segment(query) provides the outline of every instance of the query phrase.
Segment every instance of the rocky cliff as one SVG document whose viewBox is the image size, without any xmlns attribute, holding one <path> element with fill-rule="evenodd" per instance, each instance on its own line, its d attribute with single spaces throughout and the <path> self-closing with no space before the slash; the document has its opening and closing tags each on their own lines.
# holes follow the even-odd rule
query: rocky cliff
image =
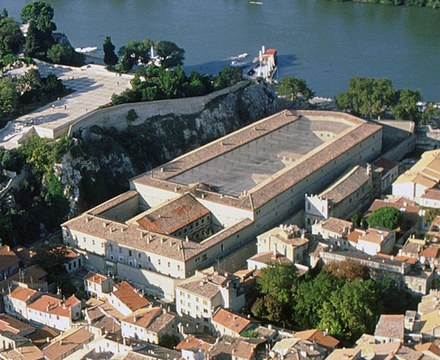
<svg viewBox="0 0 440 360">
<path fill-rule="evenodd" d="M 272 87 L 265 82 L 249 83 L 231 92 L 225 92 L 209 101 L 202 110 L 192 114 L 177 115 L 173 113 L 149 117 L 136 121 L 137 125 L 126 124 L 123 128 L 107 127 L 103 124 L 82 129 L 73 136 L 78 140 L 69 153 L 64 156 L 63 163 L 58 166 L 58 174 L 66 189 L 65 193 L 70 199 L 73 215 L 128 189 L 128 180 L 135 175 L 146 171 L 191 150 L 258 120 L 282 110 L 282 106 Z"/>
</svg>

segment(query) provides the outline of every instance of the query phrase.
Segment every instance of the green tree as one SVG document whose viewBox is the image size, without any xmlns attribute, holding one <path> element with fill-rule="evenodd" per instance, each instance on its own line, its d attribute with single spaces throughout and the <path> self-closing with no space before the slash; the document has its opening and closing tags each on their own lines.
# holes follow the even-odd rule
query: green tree
<svg viewBox="0 0 440 360">
<path fill-rule="evenodd" d="M 418 123 L 420 120 L 420 114 L 417 103 L 421 101 L 422 97 L 420 91 L 407 89 L 403 89 L 398 92 L 398 96 L 399 100 L 398 104 L 393 107 L 391 112 L 394 117 L 398 119 L 410 120 L 414 121 Z"/>
<path fill-rule="evenodd" d="M 229 86 L 233 85 L 243 80 L 242 71 L 240 68 L 230 67 L 231 66 L 227 66 L 224 68 L 214 77 L 213 82 L 215 90 L 222 89 Z"/>
<path fill-rule="evenodd" d="M 34 250 L 35 254 L 31 260 L 33 265 L 38 265 L 50 274 L 54 274 L 58 272 L 63 270 L 63 265 L 67 260 L 67 246 L 60 244 L 56 244 L 48 242 L 42 242 L 37 245 Z"/>
<path fill-rule="evenodd" d="M 0 17 L 0 58 L 1 58 L 9 54 L 14 54 L 18 53 L 20 48 L 24 43 L 24 37 L 21 31 L 18 23 L 9 17 Z"/>
<path fill-rule="evenodd" d="M 138 117 L 138 116 L 137 112 L 134 109 L 130 109 L 127 113 L 126 117 L 126 121 L 129 123 L 131 123 L 135 121 Z"/>
<path fill-rule="evenodd" d="M 111 38 L 107 35 L 104 40 L 103 46 L 104 56 L 104 63 L 109 66 L 111 67 L 117 64 L 118 60 L 117 56 L 115 52 L 115 47 L 111 41 Z"/>
<path fill-rule="evenodd" d="M 435 120 L 440 119 L 440 109 L 436 108 L 433 103 L 428 103 L 422 114 L 420 124 L 422 125 L 426 125 L 430 123 L 428 122 Z"/>
<path fill-rule="evenodd" d="M 270 295 L 265 295 L 265 296 L 258 298 L 254 303 L 251 308 L 251 312 L 255 317 L 272 321 L 278 322 L 286 319 L 285 314 L 286 307 Z"/>
<path fill-rule="evenodd" d="M 292 101 L 296 101 L 299 97 L 300 98 L 306 101 L 312 98 L 314 94 L 307 85 L 305 81 L 301 79 L 299 79 L 292 77 L 283 77 L 278 84 L 277 89 L 277 93 L 282 96 L 289 97 Z"/>
<path fill-rule="evenodd" d="M 183 65 L 185 57 L 184 58 L 185 50 L 179 47 L 175 43 L 168 41 L 159 41 L 156 46 L 156 50 L 157 54 L 160 58 L 161 67 L 162 66 L 166 68 L 170 68 L 179 66 Z"/>
<path fill-rule="evenodd" d="M 47 59 L 51 62 L 58 64 L 61 64 L 75 66 L 80 66 L 84 64 L 84 60 L 85 58 L 84 54 L 78 53 L 72 47 L 68 45 L 63 45 L 58 43 L 51 46 L 47 51 Z"/>
<path fill-rule="evenodd" d="M 305 328 L 313 327 L 317 327 L 321 319 L 321 310 L 324 303 L 333 291 L 337 291 L 344 284 L 329 273 L 322 272 L 314 278 L 300 282 L 297 289 L 293 294 L 295 304 L 293 310 L 293 318 L 294 322 Z"/>
<path fill-rule="evenodd" d="M 26 37 L 25 39 L 24 52 L 27 56 L 32 57 L 45 58 L 46 50 L 51 46 L 52 42 L 48 40 L 44 33 L 36 27 L 33 21 L 29 25 Z"/>
<path fill-rule="evenodd" d="M 17 107 L 19 100 L 19 95 L 16 89 L 14 82 L 11 78 L 8 77 L 0 79 L 0 114 L 7 115 L 15 111 Z"/>
<path fill-rule="evenodd" d="M 328 298 L 323 304 L 320 312 L 321 320 L 318 327 L 322 330 L 328 329 L 329 333 L 339 338 L 349 340 L 358 339 L 364 332 L 372 332 L 374 329 L 377 304 L 379 300 L 374 284 L 373 280 L 362 281 L 356 280 L 352 282 L 346 282 L 339 291 L 333 291 Z"/>
<path fill-rule="evenodd" d="M 269 295 L 280 303 L 285 304 L 290 303 L 293 286 L 296 284 L 297 279 L 295 267 L 291 264 L 269 264 L 266 268 L 262 269 L 260 275 L 257 279 L 257 284 L 259 289 L 262 294 Z"/>
<path fill-rule="evenodd" d="M 365 77 L 354 77 L 349 82 L 348 87 L 348 91 L 342 93 L 337 96 L 337 103 L 339 108 L 353 113 L 359 115 L 369 118 L 376 116 L 381 116 L 389 109 L 396 104 L 396 94 L 390 80 L 388 79 L 376 79 Z"/>
<path fill-rule="evenodd" d="M 36 28 L 43 32 L 51 33 L 56 30 L 56 25 L 52 20 L 54 16 L 54 11 L 50 4 L 41 1 L 38 1 L 27 4 L 21 11 L 20 17 L 23 23 L 29 23 L 33 22 L 35 24 Z"/>
<path fill-rule="evenodd" d="M 375 226 L 380 227 L 386 228 L 392 230 L 396 228 L 401 225 L 402 221 L 402 216 L 399 210 L 395 208 L 391 207 L 382 207 L 373 212 L 367 219 L 368 225 L 371 227 Z"/>
<path fill-rule="evenodd" d="M 39 57 L 44 59 L 47 50 L 51 47 L 54 42 L 52 36 L 52 32 L 56 30 L 56 25 L 52 20 L 54 16 L 54 11 L 50 4 L 38 1 L 27 4 L 22 10 L 20 16 L 23 23 L 29 23 L 24 50 L 26 54 L 31 57 Z"/>
</svg>

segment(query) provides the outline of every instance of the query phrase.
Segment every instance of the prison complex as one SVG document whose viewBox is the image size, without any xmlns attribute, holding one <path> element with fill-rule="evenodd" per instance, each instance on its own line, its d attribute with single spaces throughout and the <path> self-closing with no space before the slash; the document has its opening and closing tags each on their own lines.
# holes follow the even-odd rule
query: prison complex
<svg viewBox="0 0 440 360">
<path fill-rule="evenodd" d="M 84 253 L 86 264 L 92 270 L 116 274 L 122 278 L 127 278 L 146 290 L 167 298 L 174 298 L 175 286 L 194 274 L 196 270 L 205 268 L 230 255 L 255 240 L 257 236 L 303 210 L 305 193 L 318 193 L 354 165 L 375 160 L 382 152 L 382 127 L 344 113 L 306 110 L 293 112 L 284 111 L 259 121 L 175 159 L 153 170 L 136 177 L 130 181 L 130 190 L 62 224 L 64 242 Z"/>
</svg>

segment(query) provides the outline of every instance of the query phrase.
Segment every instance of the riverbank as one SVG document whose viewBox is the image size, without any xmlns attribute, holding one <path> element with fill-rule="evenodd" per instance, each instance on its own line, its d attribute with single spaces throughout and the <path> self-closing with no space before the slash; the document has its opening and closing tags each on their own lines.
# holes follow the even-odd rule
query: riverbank
<svg viewBox="0 0 440 360">
<path fill-rule="evenodd" d="M 435 0 L 345 0 L 342 2 L 353 2 L 368 3 L 385 5 L 390 6 L 398 6 L 419 7 L 424 7 L 434 9 L 440 9 L 440 3 Z M 341 0 L 330 0 L 333 1 L 341 2 Z"/>
</svg>

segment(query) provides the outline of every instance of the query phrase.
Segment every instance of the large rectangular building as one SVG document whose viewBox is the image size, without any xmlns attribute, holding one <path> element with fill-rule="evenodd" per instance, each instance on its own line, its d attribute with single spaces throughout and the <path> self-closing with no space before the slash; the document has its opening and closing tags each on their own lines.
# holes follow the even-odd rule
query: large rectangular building
<svg viewBox="0 0 440 360">
<path fill-rule="evenodd" d="M 361 162 L 372 161 L 380 155 L 382 147 L 382 127 L 344 113 L 315 111 L 285 111 L 264 119 L 186 154 L 131 180 L 131 190 L 88 211 L 62 225 L 64 242 L 84 251 L 87 266 L 96 270 L 115 273 L 165 297 L 174 297 L 175 283 L 193 275 L 196 269 L 206 268 L 255 240 L 256 235 L 267 231 L 303 209 L 305 193 L 317 193 L 351 167 Z"/>
</svg>

